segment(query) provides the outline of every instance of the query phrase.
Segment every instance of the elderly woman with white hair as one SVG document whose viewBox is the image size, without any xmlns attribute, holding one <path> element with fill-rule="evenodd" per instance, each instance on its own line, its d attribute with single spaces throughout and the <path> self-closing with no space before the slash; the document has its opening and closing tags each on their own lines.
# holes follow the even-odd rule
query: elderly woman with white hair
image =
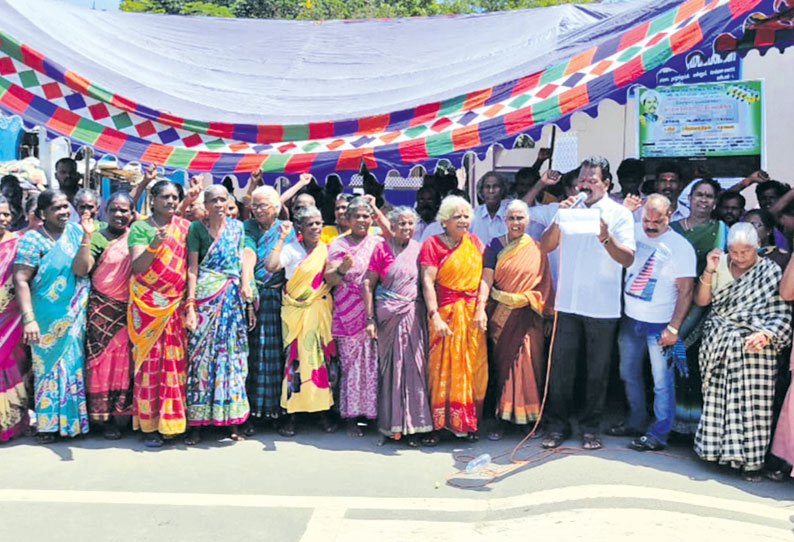
<svg viewBox="0 0 794 542">
<path fill-rule="evenodd" d="M 529 220 L 528 204 L 520 200 L 513 200 L 507 205 L 505 219 L 507 234 L 493 239 L 486 249 L 483 258 L 483 279 L 490 289 L 490 301 L 487 308 L 488 320 L 488 336 L 492 344 L 491 375 L 496 380 L 492 384 L 496 399 L 496 412 L 497 424 L 487 437 L 492 440 L 502 439 L 507 422 L 526 427 L 538 418 L 545 374 L 544 337 L 544 321 L 553 315 L 553 289 L 547 257 L 541 250 L 539 244 L 525 233 Z"/>
<path fill-rule="evenodd" d="M 427 337 L 424 304 L 420 296 L 418 256 L 422 245 L 412 238 L 418 217 L 411 207 L 400 206 L 393 209 L 388 216 L 393 235 L 376 246 L 370 260 L 364 282 L 364 298 L 367 316 L 365 330 L 372 339 L 377 339 L 379 372 L 378 409 L 378 428 L 382 435 L 380 443 L 384 443 L 386 437 L 397 440 L 407 435 L 408 446 L 415 447 L 419 445 L 418 435 L 433 429 L 427 393 L 426 357 Z"/>
<path fill-rule="evenodd" d="M 191 431 L 185 442 L 189 445 L 196 445 L 200 439 L 200 427 L 207 425 L 230 427 L 230 435 L 233 440 L 244 440 L 240 425 L 247 421 L 250 411 L 245 387 L 247 372 L 248 344 L 246 315 L 241 290 L 242 259 L 245 235 L 242 223 L 226 216 L 228 193 L 223 185 L 211 185 L 204 190 L 207 219 L 192 221 L 186 239 L 188 259 L 185 325 L 188 331 L 187 362 L 187 418 Z"/>
<path fill-rule="evenodd" d="M 437 217 L 445 232 L 425 239 L 419 254 L 419 262 L 422 267 L 422 284 L 429 321 L 428 385 L 434 430 L 447 429 L 457 436 L 463 436 L 475 441 L 488 379 L 487 351 L 485 333 L 487 319 L 485 309 L 488 296 L 488 285 L 482 278 L 484 246 L 477 236 L 468 232 L 472 215 L 472 208 L 466 200 L 458 196 L 448 196 L 442 201 Z M 423 441 L 431 445 L 438 443 L 438 434 L 434 433 Z"/>
<path fill-rule="evenodd" d="M 254 319 L 249 313 L 249 349 L 247 391 L 253 420 L 276 420 L 281 414 L 280 401 L 284 367 L 281 314 L 282 300 L 281 290 L 285 280 L 284 269 L 273 272 L 268 271 L 265 265 L 266 258 L 280 238 L 280 228 L 283 223 L 278 217 L 282 205 L 278 193 L 271 186 L 258 186 L 251 194 L 250 209 L 253 217 L 244 222 L 245 238 L 242 267 L 242 294 L 248 305 L 248 312 L 255 311 Z M 254 432 L 253 423 L 247 422 L 243 429 L 245 434 L 251 436 Z M 294 231 L 290 230 L 283 242 L 290 243 L 295 239 Z"/>
<path fill-rule="evenodd" d="M 377 357 L 377 344 L 366 331 L 367 316 L 362 289 L 364 279 L 375 247 L 382 242 L 382 237 L 368 234 L 376 210 L 366 197 L 356 197 L 349 202 L 346 214 L 348 233 L 333 240 L 329 247 L 325 279 L 332 288 L 334 299 L 332 330 L 338 348 L 341 367 L 339 399 L 341 417 L 347 420 L 348 432 L 351 436 L 364 436 L 358 422 L 377 419 L 378 362 Z"/>
<path fill-rule="evenodd" d="M 747 480 L 757 481 L 770 440 L 778 354 L 791 338 L 791 308 L 780 296 L 781 269 L 774 262 L 758 256 L 759 241 L 754 225 L 747 223 L 737 223 L 728 231 L 727 254 L 716 248 L 708 254 L 706 267 L 699 279 L 694 301 L 701 306 L 711 305 L 711 311 L 705 322 L 699 357 L 699 366 L 702 377 L 703 409 L 695 438 L 695 451 L 703 460 L 718 462 L 742 470 Z"/>
</svg>

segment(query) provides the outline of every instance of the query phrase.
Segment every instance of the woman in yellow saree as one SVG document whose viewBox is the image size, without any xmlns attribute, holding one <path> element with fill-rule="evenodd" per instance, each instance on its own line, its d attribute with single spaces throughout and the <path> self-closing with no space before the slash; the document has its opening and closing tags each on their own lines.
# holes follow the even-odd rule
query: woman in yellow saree
<svg viewBox="0 0 794 542">
<path fill-rule="evenodd" d="M 130 283 L 130 300 L 127 317 L 134 367 L 133 412 L 133 429 L 140 429 L 146 436 L 145 445 L 149 447 L 162 447 L 164 437 L 171 437 L 183 433 L 186 428 L 185 397 L 186 371 L 186 336 L 181 314 L 186 280 L 186 240 L 189 222 L 175 214 L 179 200 L 178 189 L 174 183 L 163 180 L 156 183 L 151 190 L 153 199 L 151 216 L 147 220 L 134 222 L 128 235 L 133 274 Z"/>
<path fill-rule="evenodd" d="M 439 439 L 436 431 L 446 428 L 457 436 L 475 440 L 488 380 L 488 370 L 485 334 L 486 322 L 485 305 L 489 291 L 482 279 L 482 243 L 475 235 L 468 233 L 472 212 L 470 204 L 460 196 L 448 196 L 442 202 L 437 216 L 446 233 L 429 237 L 423 244 L 419 256 L 419 262 L 422 267 L 422 283 L 429 320 L 429 352 L 427 364 L 428 383 L 434 432 L 423 440 L 424 445 L 436 445 Z"/>
<path fill-rule="evenodd" d="M 330 374 L 331 360 L 336 354 L 331 331 L 332 299 L 329 287 L 323 278 L 327 256 L 327 246 L 319 240 L 322 229 L 322 217 L 317 207 L 310 206 L 299 209 L 294 218 L 301 240 L 295 240 L 284 246 L 284 241 L 292 230 L 292 223 L 284 221 L 279 227 L 279 238 L 265 260 L 267 272 L 274 273 L 284 269 L 287 280 L 283 290 L 281 315 L 283 343 L 285 347 L 285 365 L 281 399 L 281 407 L 286 410 L 287 416 L 278 431 L 283 436 L 295 436 L 294 414 L 299 412 L 320 413 L 320 422 L 324 431 L 331 432 L 336 429 L 325 414 L 334 404 L 332 391 L 335 376 Z"/>
</svg>

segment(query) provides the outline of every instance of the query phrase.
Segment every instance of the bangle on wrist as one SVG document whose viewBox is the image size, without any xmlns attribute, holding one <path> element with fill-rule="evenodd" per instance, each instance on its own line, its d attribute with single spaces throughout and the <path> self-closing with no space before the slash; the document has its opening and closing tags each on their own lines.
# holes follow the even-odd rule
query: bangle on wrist
<svg viewBox="0 0 794 542">
<path fill-rule="evenodd" d="M 673 326 L 669 324 L 666 326 L 666 330 L 672 334 L 677 336 L 679 332 L 678 328 L 673 327 Z"/>
<path fill-rule="evenodd" d="M 432 318 L 438 314 L 438 310 L 437 309 L 433 309 L 433 310 L 428 311 L 428 318 Z"/>
<path fill-rule="evenodd" d="M 708 274 L 710 275 L 715 273 L 715 271 L 714 270 L 704 269 L 703 273 Z"/>
<path fill-rule="evenodd" d="M 22 320 L 24 325 L 35 322 L 35 316 L 32 310 L 30 311 L 26 311 L 22 313 Z"/>
<path fill-rule="evenodd" d="M 335 273 L 339 275 L 340 277 L 344 277 L 346 273 L 347 272 L 342 272 L 338 266 L 335 270 Z"/>
<path fill-rule="evenodd" d="M 602 240 L 603 239 L 599 239 L 599 240 L 603 245 L 607 245 L 610 241 L 610 237 L 609 234 Z"/>
<path fill-rule="evenodd" d="M 376 321 L 375 317 L 374 316 L 370 316 L 366 318 L 367 323 L 368 322 L 375 323 Z"/>
<path fill-rule="evenodd" d="M 147 245 L 146 250 L 146 252 L 153 253 L 153 254 L 156 253 L 159 247 L 155 248 L 154 249 L 151 245 Z"/>
</svg>

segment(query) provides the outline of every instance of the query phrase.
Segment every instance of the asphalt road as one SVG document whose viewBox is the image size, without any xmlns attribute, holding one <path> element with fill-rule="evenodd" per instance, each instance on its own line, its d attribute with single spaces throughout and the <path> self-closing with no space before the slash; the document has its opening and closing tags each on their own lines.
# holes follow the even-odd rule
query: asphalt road
<svg viewBox="0 0 794 542">
<path fill-rule="evenodd" d="M 529 463 L 511 464 L 507 456 L 520 437 L 511 434 L 498 443 L 448 440 L 433 449 L 410 449 L 400 443 L 377 447 L 374 432 L 362 438 L 349 438 L 343 431 L 329 435 L 307 426 L 292 440 L 268 430 L 244 442 L 234 443 L 220 431 L 208 432 L 200 445 L 191 449 L 178 440 L 158 450 L 145 449 L 138 435 L 126 434 L 122 440 L 109 442 L 97 435 L 40 447 L 30 437 L 0 446 L 0 526 L 3 540 L 91 541 L 204 540 L 330 541 L 373 540 L 379 542 L 513 540 L 551 537 L 555 540 L 668 540 L 684 535 L 722 542 L 761 540 L 794 540 L 794 483 L 749 483 L 728 469 L 701 463 L 687 447 L 673 447 L 662 453 L 638 453 L 625 449 L 625 439 L 604 438 L 605 450 L 584 453 L 574 439 L 558 453 L 545 454 L 534 439 L 517 453 Z M 495 457 L 486 474 L 457 474 L 467 460 L 483 452 Z"/>
</svg>

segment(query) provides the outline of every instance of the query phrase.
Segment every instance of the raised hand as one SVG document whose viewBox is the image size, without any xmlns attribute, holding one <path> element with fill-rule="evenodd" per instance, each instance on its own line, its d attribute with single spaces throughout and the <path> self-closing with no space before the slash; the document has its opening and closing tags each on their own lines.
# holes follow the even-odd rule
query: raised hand
<svg viewBox="0 0 794 542">
<path fill-rule="evenodd" d="M 757 170 L 748 176 L 747 178 L 750 184 L 759 184 L 767 181 L 770 179 L 769 174 L 762 170 Z"/>
<path fill-rule="evenodd" d="M 551 158 L 552 154 L 552 150 L 549 148 L 543 147 L 539 149 L 536 161 L 537 162 L 541 163 Z"/>
<path fill-rule="evenodd" d="M 706 261 L 706 271 L 712 272 L 712 273 L 716 271 L 719 261 L 719 260 L 723 253 L 721 249 L 715 248 L 707 254 Z"/>
<path fill-rule="evenodd" d="M 299 179 L 298 183 L 301 187 L 306 186 L 311 183 L 313 177 L 310 173 L 306 172 L 305 173 L 301 173 Z"/>
<path fill-rule="evenodd" d="M 88 211 L 84 211 L 81 217 L 81 226 L 85 237 L 89 239 L 96 230 L 95 224 L 90 212 Z"/>
<path fill-rule="evenodd" d="M 289 221 L 283 221 L 279 227 L 279 236 L 282 241 L 286 239 L 293 227 L 292 223 Z"/>
<path fill-rule="evenodd" d="M 157 176 L 157 166 L 152 163 L 145 169 L 143 179 L 144 186 L 148 186 L 151 182 L 155 180 Z"/>
<path fill-rule="evenodd" d="M 262 171 L 257 168 L 250 173 L 250 178 L 248 186 L 248 194 L 252 193 L 256 188 L 262 184 Z"/>
<path fill-rule="evenodd" d="M 362 197 L 369 203 L 373 209 L 373 210 L 377 210 L 378 208 L 376 204 L 376 199 L 373 195 L 369 194 L 366 194 Z"/>
<path fill-rule="evenodd" d="M 642 206 L 642 200 L 638 195 L 630 194 L 626 196 L 623 202 L 623 206 L 633 213 Z"/>
<path fill-rule="evenodd" d="M 576 202 L 577 198 L 577 196 L 571 196 L 561 202 L 560 203 L 559 208 L 562 209 L 567 209 L 571 207 Z"/>
<path fill-rule="evenodd" d="M 166 238 L 168 234 L 168 225 L 156 228 L 155 229 L 155 235 L 154 239 L 150 242 L 149 246 L 153 249 L 157 249 L 162 243 Z"/>
<path fill-rule="evenodd" d="M 547 186 L 551 186 L 555 185 L 560 181 L 562 176 L 560 172 L 555 170 L 548 170 L 544 172 L 539 181 L 542 185 Z"/>
</svg>

